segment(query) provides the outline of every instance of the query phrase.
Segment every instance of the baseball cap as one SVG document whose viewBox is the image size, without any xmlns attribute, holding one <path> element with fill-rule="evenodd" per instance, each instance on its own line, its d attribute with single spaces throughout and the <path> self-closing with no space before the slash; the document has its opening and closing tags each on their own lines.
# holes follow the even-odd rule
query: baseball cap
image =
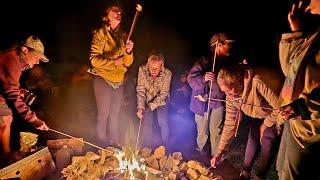
<svg viewBox="0 0 320 180">
<path fill-rule="evenodd" d="M 49 60 L 44 54 L 44 48 L 43 44 L 39 38 L 34 36 L 29 36 L 22 44 L 41 53 L 42 55 L 41 61 L 45 62 L 49 62 Z"/>
<path fill-rule="evenodd" d="M 229 34 L 225 33 L 216 33 L 211 37 L 210 42 L 209 44 L 211 48 L 212 47 L 218 42 L 222 42 L 220 43 L 227 42 L 235 42 L 235 41 Z"/>
</svg>

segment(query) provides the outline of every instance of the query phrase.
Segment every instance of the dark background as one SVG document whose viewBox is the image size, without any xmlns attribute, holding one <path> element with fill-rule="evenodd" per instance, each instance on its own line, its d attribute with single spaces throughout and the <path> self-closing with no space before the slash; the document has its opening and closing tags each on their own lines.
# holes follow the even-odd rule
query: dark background
<svg viewBox="0 0 320 180">
<path fill-rule="evenodd" d="M 197 57 L 209 51 L 208 43 L 213 33 L 222 31 L 231 32 L 238 40 L 238 52 L 253 65 L 261 65 L 279 68 L 277 49 L 280 33 L 288 31 L 287 14 L 293 1 L 285 0 L 278 1 L 274 0 L 266 1 L 234 1 L 229 0 L 219 1 L 190 1 L 156 0 L 137 1 L 129 0 L 118 0 L 124 9 L 122 28 L 128 32 L 132 22 L 137 2 L 143 6 L 143 10 L 139 15 L 132 39 L 135 43 L 135 61 L 132 70 L 146 61 L 146 56 L 150 50 L 156 49 L 163 52 L 167 60 L 167 66 L 175 70 L 184 70 L 190 68 Z M 88 53 L 90 46 L 91 30 L 93 25 L 97 22 L 99 14 L 104 5 L 115 1 L 99 0 L 75 0 L 23 1 L 13 0 L 1 5 L 0 13 L 0 43 L 1 48 L 7 47 L 13 42 L 33 33 L 40 37 L 45 45 L 46 54 L 52 60 L 48 65 L 50 74 L 61 74 L 59 65 L 66 63 L 77 64 L 89 64 Z"/>
<path fill-rule="evenodd" d="M 287 15 L 294 0 L 244 1 L 227 0 L 219 1 L 215 0 L 202 1 L 147 0 L 143 1 L 127 0 L 118 0 L 124 11 L 121 27 L 128 33 L 134 16 L 137 2 L 142 5 L 143 11 L 139 14 L 132 38 L 135 44 L 134 51 L 135 60 L 128 73 L 131 84 L 127 94 L 129 98 L 135 97 L 135 87 L 134 80 L 137 75 L 137 66 L 146 63 L 147 56 L 150 51 L 155 49 L 163 53 L 166 59 L 166 66 L 174 72 L 173 85 L 179 80 L 179 74 L 189 69 L 199 56 L 209 52 L 209 41 L 214 32 L 229 32 L 234 35 L 237 40 L 236 47 L 237 52 L 242 58 L 246 58 L 251 65 L 271 68 L 279 72 L 279 79 L 281 75 L 278 57 L 278 44 L 281 33 L 289 30 L 287 19 Z M 89 53 L 92 27 L 99 21 L 99 15 L 106 5 L 111 4 L 115 0 L 56 0 L 38 1 L 32 0 L 26 1 L 12 0 L 7 2 L 2 1 L 0 7 L 0 48 L 4 49 L 32 34 L 40 37 L 45 47 L 45 54 L 50 59 L 50 63 L 40 63 L 39 69 L 33 68 L 29 76 L 25 76 L 21 79 L 30 79 L 29 88 L 27 82 L 26 86 L 38 96 L 34 110 L 39 108 L 49 126 L 60 129 L 74 129 L 74 123 L 83 124 L 84 129 L 90 127 L 90 132 L 95 133 L 95 127 L 89 123 L 95 121 L 95 105 L 93 93 L 89 75 L 86 71 L 89 64 Z M 135 104 L 129 105 L 133 109 L 129 119 L 135 119 Z M 77 135 L 82 130 L 71 133 Z M 93 137 L 90 133 L 87 137 Z"/>
<path fill-rule="evenodd" d="M 135 60 L 129 71 L 130 77 L 136 77 L 137 67 L 146 62 L 147 54 L 152 50 L 156 49 L 163 53 L 166 59 L 166 65 L 175 73 L 174 78 L 178 77 L 177 74 L 189 69 L 198 57 L 209 52 L 209 41 L 214 32 L 230 32 L 237 38 L 236 51 L 242 58 L 246 58 L 251 65 L 267 67 L 280 71 L 278 55 L 278 44 L 281 33 L 289 31 L 287 15 L 294 0 L 244 1 L 229 0 L 185 1 L 163 0 L 147 0 L 143 1 L 125 0 L 118 0 L 124 9 L 123 20 L 121 26 L 128 33 L 135 13 L 136 3 L 143 5 L 143 10 L 139 15 L 132 39 L 135 44 L 134 50 Z M 83 137 L 89 142 L 95 143 L 96 133 L 95 121 L 96 117 L 96 110 L 91 81 L 76 80 L 88 76 L 82 65 L 89 65 L 89 52 L 92 26 L 99 20 L 99 12 L 111 1 L 103 0 L 59 0 L 29 1 L 12 0 L 0 3 L 0 48 L 4 49 L 32 34 L 39 36 L 45 46 L 45 53 L 50 60 L 50 63 L 40 63 L 46 71 L 47 81 L 39 69 L 39 80 L 35 80 L 35 84 L 42 81 L 45 87 L 39 92 L 34 91 L 38 96 L 35 109 L 39 108 L 37 115 L 42 116 L 50 128 L 59 130 L 77 137 Z M 174 117 L 177 126 L 173 126 L 177 141 L 176 146 L 184 149 L 195 141 L 195 128 L 193 117 Z M 135 98 L 135 85 L 132 81 L 126 95 L 128 105 L 125 106 L 121 123 L 137 129 L 139 122 L 135 116 Z M 43 145 L 47 137 L 51 139 L 56 134 L 38 131 L 39 137 L 44 139 Z M 17 131 L 13 136 L 15 147 L 20 140 Z M 52 88 L 57 85 L 61 94 L 55 95 Z M 127 134 L 133 138 L 132 142 L 135 142 L 136 133 L 133 131 Z M 246 148 L 238 145 L 234 148 L 238 151 L 239 147 Z M 27 123 L 16 126 L 24 127 Z M 243 160 L 238 160 L 239 166 Z M 238 157 L 243 157 L 238 152 Z"/>
</svg>

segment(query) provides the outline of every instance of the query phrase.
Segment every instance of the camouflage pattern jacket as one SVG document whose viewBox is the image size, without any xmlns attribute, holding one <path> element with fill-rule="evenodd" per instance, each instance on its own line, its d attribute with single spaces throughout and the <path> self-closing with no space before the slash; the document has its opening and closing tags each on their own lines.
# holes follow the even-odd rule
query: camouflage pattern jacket
<svg viewBox="0 0 320 180">
<path fill-rule="evenodd" d="M 137 94 L 137 109 L 142 108 L 142 109 L 146 109 L 146 104 L 152 110 L 156 109 L 157 107 L 165 105 L 169 103 L 170 97 L 170 88 L 172 73 L 171 71 L 163 67 L 162 68 L 160 72 L 160 73 L 156 79 L 152 79 L 149 72 L 147 65 L 144 65 L 139 67 L 137 86 L 136 88 Z"/>
</svg>

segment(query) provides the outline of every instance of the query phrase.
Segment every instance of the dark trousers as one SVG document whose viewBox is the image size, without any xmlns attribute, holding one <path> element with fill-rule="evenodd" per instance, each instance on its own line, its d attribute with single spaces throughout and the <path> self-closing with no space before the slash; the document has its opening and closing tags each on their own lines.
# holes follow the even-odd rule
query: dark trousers
<svg viewBox="0 0 320 180">
<path fill-rule="evenodd" d="M 107 145 L 112 146 L 120 144 L 119 123 L 118 119 L 122 101 L 123 99 L 123 89 L 124 91 L 123 85 L 116 89 L 112 88 L 102 77 L 96 76 L 93 83 L 94 91 L 96 99 L 97 109 L 97 131 L 98 137 L 101 142 L 104 146 Z"/>
<path fill-rule="evenodd" d="M 169 137 L 168 117 L 168 105 L 164 105 L 159 107 L 152 111 L 148 108 L 147 109 L 143 115 L 143 117 L 141 127 L 141 133 L 140 137 L 141 141 L 141 147 L 152 147 L 153 145 L 155 135 L 153 130 L 154 114 L 154 112 L 157 117 L 158 121 L 161 131 L 162 141 L 164 145 L 168 145 Z"/>
<path fill-rule="evenodd" d="M 303 148 L 297 143 L 292 134 L 289 123 L 285 122 L 283 133 L 282 135 L 281 142 L 277 159 L 277 167 L 278 175 L 280 180 L 287 180 L 291 179 L 298 180 L 312 180 L 320 180 L 319 164 L 320 160 L 320 142 L 313 143 Z"/>
<path fill-rule="evenodd" d="M 255 160 L 260 152 L 261 152 L 261 161 L 258 166 L 258 172 L 257 176 L 261 178 L 265 178 L 276 155 L 276 152 L 278 148 L 279 142 L 279 137 L 277 134 L 277 130 L 275 125 L 266 129 L 264 132 L 260 145 L 260 127 L 263 123 L 263 119 L 250 118 L 250 122 L 251 121 L 249 125 L 249 132 L 247 144 L 245 153 L 245 157 L 243 165 L 243 169 L 248 172 L 250 172 L 251 171 Z"/>
</svg>

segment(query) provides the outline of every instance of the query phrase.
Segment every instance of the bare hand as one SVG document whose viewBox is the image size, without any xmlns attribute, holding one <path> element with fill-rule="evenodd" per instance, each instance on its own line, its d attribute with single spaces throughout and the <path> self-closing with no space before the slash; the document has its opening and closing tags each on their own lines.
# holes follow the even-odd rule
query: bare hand
<svg viewBox="0 0 320 180">
<path fill-rule="evenodd" d="M 126 47 L 126 52 L 129 54 L 132 52 L 134 45 L 133 41 L 129 40 L 128 42 L 127 40 Z"/>
<path fill-rule="evenodd" d="M 122 65 L 124 63 L 124 59 L 123 56 L 121 56 L 117 58 L 114 60 L 115 65 Z"/>
<path fill-rule="evenodd" d="M 43 121 L 42 125 L 37 128 L 39 130 L 43 130 L 48 131 L 49 129 L 49 128 L 44 121 Z"/>
<path fill-rule="evenodd" d="M 268 127 L 266 125 L 262 124 L 260 127 L 260 144 L 262 144 L 262 138 L 264 134 L 264 132 Z"/>
<path fill-rule="evenodd" d="M 143 109 L 139 108 L 136 114 L 139 119 L 142 120 L 143 116 Z"/>
<path fill-rule="evenodd" d="M 218 154 L 216 155 L 211 159 L 210 164 L 211 162 L 211 167 L 216 168 L 217 165 L 219 164 L 221 160 L 222 154 Z"/>
<path fill-rule="evenodd" d="M 205 77 L 204 75 L 204 79 L 207 83 L 207 81 L 211 81 L 214 80 L 215 75 L 214 74 L 213 72 L 206 72 Z"/>
<path fill-rule="evenodd" d="M 290 27 L 292 31 L 300 31 L 302 28 L 302 22 L 305 15 L 306 15 L 307 7 L 308 4 L 306 2 L 300 1 L 299 0 L 299 4 L 293 4 L 291 10 L 288 14 L 288 19 Z"/>
</svg>

